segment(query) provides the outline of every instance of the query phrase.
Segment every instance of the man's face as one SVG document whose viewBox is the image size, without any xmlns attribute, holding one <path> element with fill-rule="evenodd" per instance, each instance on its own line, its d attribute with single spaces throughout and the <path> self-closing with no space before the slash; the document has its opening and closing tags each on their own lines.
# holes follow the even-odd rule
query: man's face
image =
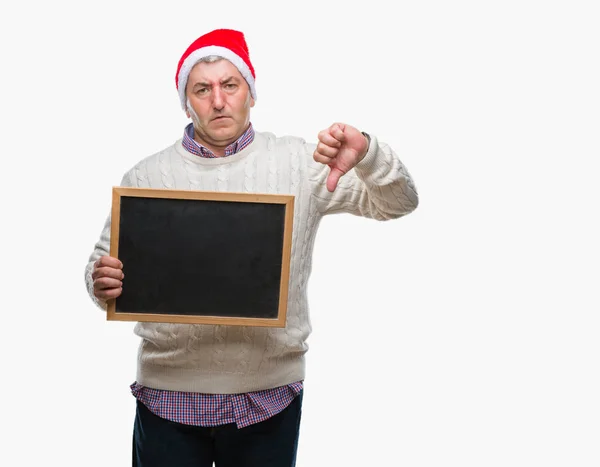
<svg viewBox="0 0 600 467">
<path fill-rule="evenodd" d="M 199 138 L 201 143 L 218 154 L 227 146 L 238 139 L 248 127 L 249 121 L 250 108 L 255 105 L 247 83 L 234 65 L 226 59 L 211 63 L 200 62 L 193 67 L 189 75 L 186 90 L 186 94 L 188 103 L 187 116 L 192 119 L 195 131 L 195 138 Z"/>
</svg>

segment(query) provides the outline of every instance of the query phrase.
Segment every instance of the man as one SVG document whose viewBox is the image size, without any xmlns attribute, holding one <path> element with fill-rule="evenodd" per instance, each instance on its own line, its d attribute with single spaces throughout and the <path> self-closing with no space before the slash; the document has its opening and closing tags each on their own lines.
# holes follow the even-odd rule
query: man
<svg viewBox="0 0 600 467">
<path fill-rule="evenodd" d="M 175 79 L 181 106 L 192 121 L 184 130 L 183 138 L 158 153 L 140 161 L 123 176 L 122 185 L 135 187 L 289 194 L 295 195 L 295 206 L 286 328 L 175 324 L 137 322 L 135 332 L 141 339 L 136 380 L 131 386 L 137 405 L 133 439 L 133 465 L 148 467 L 210 466 L 225 467 L 287 467 L 295 465 L 302 401 L 306 341 L 311 331 L 306 294 L 316 229 L 323 215 L 344 212 L 380 220 L 397 218 L 414 211 L 419 201 L 411 176 L 389 146 L 347 124 L 336 123 L 319 133 L 316 146 L 296 137 L 277 138 L 274 134 L 255 131 L 250 121 L 250 110 L 256 103 L 255 73 L 242 32 L 224 29 L 207 32 L 191 44 L 180 59 Z M 128 267 L 109 255 L 110 217 L 86 266 L 86 285 L 95 304 L 106 310 L 106 301 L 118 297 L 128 282 L 123 271 Z"/>
</svg>

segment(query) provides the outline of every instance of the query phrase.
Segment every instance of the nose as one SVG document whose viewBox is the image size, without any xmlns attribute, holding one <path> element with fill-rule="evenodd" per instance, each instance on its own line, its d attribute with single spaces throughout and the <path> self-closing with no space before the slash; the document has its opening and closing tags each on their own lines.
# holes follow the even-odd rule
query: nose
<svg viewBox="0 0 600 467">
<path fill-rule="evenodd" d="M 217 85 L 213 91 L 213 108 L 216 110 L 222 110 L 224 106 L 225 102 L 225 96 L 222 90 Z"/>
</svg>

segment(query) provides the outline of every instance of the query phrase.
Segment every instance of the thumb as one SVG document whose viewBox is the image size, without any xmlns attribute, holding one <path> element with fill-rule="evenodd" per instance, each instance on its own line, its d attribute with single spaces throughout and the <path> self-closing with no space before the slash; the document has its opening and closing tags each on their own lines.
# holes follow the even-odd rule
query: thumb
<svg viewBox="0 0 600 467">
<path fill-rule="evenodd" d="M 335 190 L 339 180 L 344 173 L 339 169 L 331 166 L 329 175 L 326 182 L 327 187 L 328 191 L 332 192 Z"/>
</svg>

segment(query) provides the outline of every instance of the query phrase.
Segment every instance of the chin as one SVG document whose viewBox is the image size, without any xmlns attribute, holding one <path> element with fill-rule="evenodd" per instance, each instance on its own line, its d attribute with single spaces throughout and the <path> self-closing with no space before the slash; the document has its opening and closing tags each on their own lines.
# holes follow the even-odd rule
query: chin
<svg viewBox="0 0 600 467">
<path fill-rule="evenodd" d="M 235 134 L 230 132 L 224 133 L 216 132 L 211 134 L 207 135 L 213 141 L 217 144 L 222 144 L 226 143 L 229 144 L 235 141 Z"/>
<path fill-rule="evenodd" d="M 213 135 L 218 138 L 225 139 L 235 136 L 239 130 L 239 128 L 229 127 L 224 127 L 213 131 Z"/>
</svg>

